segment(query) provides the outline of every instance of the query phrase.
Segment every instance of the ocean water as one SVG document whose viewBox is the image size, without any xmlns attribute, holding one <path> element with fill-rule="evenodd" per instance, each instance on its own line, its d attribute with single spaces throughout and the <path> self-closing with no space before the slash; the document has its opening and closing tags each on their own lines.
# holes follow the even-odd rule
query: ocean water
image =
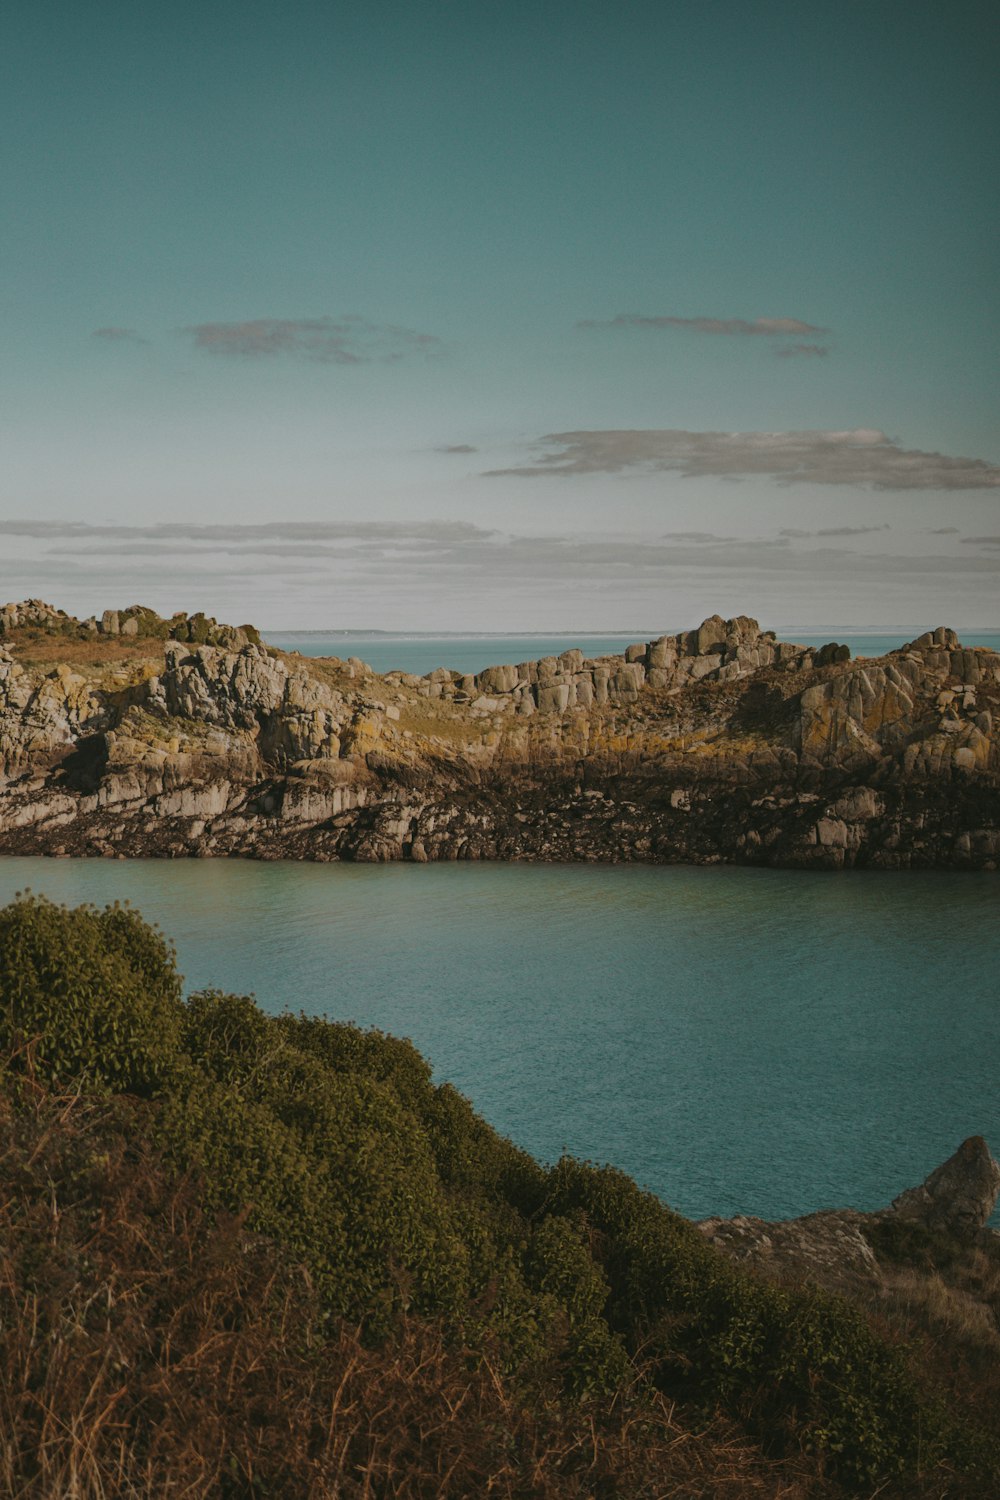
<svg viewBox="0 0 1000 1500">
<path fill-rule="evenodd" d="M 828 1206 L 877 1207 L 922 1178 L 970 1134 L 983 1134 L 1000 1153 L 1000 879 L 996 875 L 851 872 L 836 874 L 717 868 L 465 864 L 367 866 L 222 861 L 103 861 L 0 858 L 0 905 L 26 886 L 66 903 L 128 899 L 175 940 L 187 990 L 209 986 L 256 994 L 263 1007 L 320 1013 L 411 1037 L 434 1065 L 436 1078 L 451 1080 L 495 1126 L 546 1162 L 563 1153 L 617 1165 L 689 1216 L 743 1212 L 781 1218 Z"/>
<path fill-rule="evenodd" d="M 265 640 L 284 651 L 298 651 L 305 656 L 355 656 L 368 663 L 378 673 L 399 670 L 421 675 L 442 666 L 465 673 L 476 673 L 491 665 L 536 660 L 578 646 L 587 657 L 624 653 L 627 644 L 652 638 L 654 634 L 569 635 L 516 635 L 434 636 L 299 632 L 265 632 Z M 853 656 L 878 656 L 909 642 L 915 633 L 896 635 L 802 635 L 783 633 L 785 638 L 816 647 L 832 639 L 850 645 Z M 962 635 L 964 645 L 984 645 L 1000 651 L 1000 632 L 969 632 Z"/>
<path fill-rule="evenodd" d="M 359 657 L 379 673 L 398 670 L 421 675 L 442 666 L 467 674 L 480 672 L 487 666 L 508 663 L 515 664 L 555 655 L 574 647 L 581 649 L 587 657 L 623 654 L 627 645 L 640 638 L 633 635 L 590 635 L 396 636 L 268 632 L 263 636 L 267 642 L 285 651 L 298 651 L 305 656 Z"/>
</svg>

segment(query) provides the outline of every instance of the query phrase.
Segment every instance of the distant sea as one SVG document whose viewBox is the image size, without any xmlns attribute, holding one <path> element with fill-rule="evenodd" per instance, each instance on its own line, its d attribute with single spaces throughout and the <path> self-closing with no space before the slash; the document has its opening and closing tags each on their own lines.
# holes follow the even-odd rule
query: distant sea
<svg viewBox="0 0 1000 1500">
<path fill-rule="evenodd" d="M 297 651 L 305 656 L 358 657 L 379 673 L 395 670 L 421 675 L 442 666 L 467 674 L 476 673 L 492 665 L 536 660 L 577 646 L 588 657 L 623 653 L 628 644 L 654 638 L 657 633 L 458 635 L 384 634 L 377 632 L 265 631 L 265 640 L 284 651 Z M 807 635 L 781 631 L 780 638 L 817 646 L 833 640 L 849 645 L 853 656 L 879 656 L 911 641 L 918 632 L 894 635 L 859 634 Z M 972 632 L 961 633 L 962 644 L 987 646 L 1000 651 L 1000 631 Z"/>
</svg>

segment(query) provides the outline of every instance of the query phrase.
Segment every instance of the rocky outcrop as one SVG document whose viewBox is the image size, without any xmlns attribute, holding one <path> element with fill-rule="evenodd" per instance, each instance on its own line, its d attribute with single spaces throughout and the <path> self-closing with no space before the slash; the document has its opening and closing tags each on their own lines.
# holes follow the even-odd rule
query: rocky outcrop
<svg viewBox="0 0 1000 1500">
<path fill-rule="evenodd" d="M 776 666 L 808 667 L 814 664 L 814 653 L 807 648 L 777 642 L 772 632 L 761 632 L 757 622 L 744 615 L 727 621 L 714 614 L 694 631 L 629 646 L 624 655 L 587 659 L 578 648 L 536 661 L 490 667 L 478 674 L 466 676 L 440 668 L 423 679 L 399 677 L 424 694 L 491 710 L 509 704 L 522 715 L 538 710 L 561 712 L 571 708 L 637 703 L 644 688 L 676 695 L 689 683 L 735 681 L 761 669 Z"/>
<path fill-rule="evenodd" d="M 930 1235 L 954 1241 L 956 1249 L 980 1242 L 996 1253 L 1000 1248 L 1000 1233 L 987 1227 L 1000 1195 L 1000 1165 L 993 1159 L 982 1136 L 969 1137 L 947 1161 L 932 1172 L 922 1184 L 901 1193 L 887 1209 L 867 1213 L 849 1209 L 823 1211 L 793 1220 L 770 1222 L 742 1215 L 731 1219 L 709 1218 L 697 1226 L 723 1254 L 778 1276 L 806 1277 L 829 1286 L 844 1286 L 862 1280 L 878 1280 L 883 1272 L 880 1250 L 900 1222 L 914 1224 Z"/>
<path fill-rule="evenodd" d="M 818 868 L 996 868 L 1000 855 L 1000 752 L 993 729 L 1000 706 L 1000 655 L 965 647 L 943 627 L 878 660 L 849 661 L 836 643 L 819 651 L 777 640 L 748 617 L 711 617 L 695 630 L 636 644 L 619 656 L 587 658 L 579 650 L 465 676 L 441 667 L 421 678 L 398 672 L 377 676 L 360 659 L 309 660 L 259 645 L 244 626 L 217 645 L 155 633 L 233 632 L 195 615 L 124 629 L 139 605 L 94 628 L 36 601 L 0 609 L 0 849 L 7 852 L 201 854 L 358 860 L 492 858 L 724 861 Z"/>
<path fill-rule="evenodd" d="M 0 605 L 0 638 L 25 630 L 72 639 L 120 637 L 126 640 L 171 639 L 236 649 L 250 643 L 260 644 L 259 632 L 251 625 L 236 627 L 222 624 L 202 613 L 187 615 L 181 612 L 165 620 L 149 607 L 136 604 L 121 610 L 110 609 L 82 621 L 38 599 Z"/>
<path fill-rule="evenodd" d="M 945 1233 L 963 1240 L 974 1240 L 985 1227 L 995 1209 L 1000 1190 L 1000 1165 L 992 1157 L 986 1142 L 981 1135 L 967 1138 L 949 1159 L 930 1174 L 923 1183 L 900 1194 L 893 1202 L 889 1211 L 901 1218 L 919 1221 L 932 1231 Z"/>
<path fill-rule="evenodd" d="M 39 599 L 29 599 L 18 603 L 10 603 L 0 606 L 0 637 L 20 629 L 30 628 L 61 633 L 70 625 L 75 626 L 80 623 L 64 611 L 56 609 Z"/>
</svg>

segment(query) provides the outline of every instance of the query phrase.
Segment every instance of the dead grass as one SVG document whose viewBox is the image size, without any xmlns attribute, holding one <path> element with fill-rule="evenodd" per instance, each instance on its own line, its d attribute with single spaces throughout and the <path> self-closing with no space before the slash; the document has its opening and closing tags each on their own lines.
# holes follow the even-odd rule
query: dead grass
<svg viewBox="0 0 1000 1500">
<path fill-rule="evenodd" d="M 277 1496 L 294 1500 L 437 1500 L 440 1496 L 554 1500 L 800 1500 L 834 1494 L 808 1462 L 772 1464 L 734 1428 L 706 1418 L 692 1426 L 666 1399 L 626 1392 L 607 1402 L 568 1406 L 540 1391 L 530 1397 L 500 1376 L 489 1351 L 456 1347 L 435 1324 L 407 1321 L 388 1344 L 368 1348 L 353 1329 L 327 1323 L 304 1273 L 246 1231 L 239 1217 L 213 1224 L 202 1215 L 192 1182 L 170 1183 L 152 1158 L 128 1144 L 136 1135 L 125 1107 L 39 1095 L 34 1108 L 4 1120 L 0 1178 L 0 1493 L 23 1500 L 126 1500 Z"/>
<path fill-rule="evenodd" d="M 958 1250 L 941 1264 L 885 1264 L 882 1285 L 867 1299 L 870 1312 L 898 1337 L 903 1337 L 913 1346 L 915 1365 L 931 1372 L 954 1406 L 987 1429 L 996 1430 L 1000 1408 L 1000 1245 L 981 1244 Z"/>
<path fill-rule="evenodd" d="M 158 670 L 162 669 L 164 658 L 164 642 L 147 638 L 134 640 L 124 637 L 100 637 L 80 639 L 25 628 L 0 637 L 0 644 L 25 667 L 53 667 L 63 663 L 79 671 L 89 668 L 131 668 L 148 662 Z"/>
</svg>

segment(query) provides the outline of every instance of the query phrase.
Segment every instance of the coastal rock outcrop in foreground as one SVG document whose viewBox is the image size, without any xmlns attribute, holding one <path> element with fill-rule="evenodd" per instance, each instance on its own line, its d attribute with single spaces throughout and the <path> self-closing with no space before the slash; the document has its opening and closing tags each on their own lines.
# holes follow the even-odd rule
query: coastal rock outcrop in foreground
<svg viewBox="0 0 1000 1500">
<path fill-rule="evenodd" d="M 899 1194 L 888 1208 L 870 1213 L 851 1209 L 824 1210 L 796 1219 L 772 1222 L 741 1215 L 732 1219 L 710 1218 L 697 1225 L 714 1247 L 732 1258 L 769 1273 L 807 1277 L 834 1287 L 845 1287 L 859 1280 L 881 1280 L 885 1251 L 915 1239 L 971 1247 L 978 1244 L 1000 1248 L 1000 1232 L 987 1227 L 1000 1195 L 1000 1166 L 981 1135 L 967 1138 L 947 1161 L 930 1173 L 923 1183 Z"/>
<path fill-rule="evenodd" d="M 818 650 L 777 640 L 749 617 L 709 617 L 698 629 L 629 646 L 623 655 L 588 659 L 579 651 L 465 675 L 441 667 L 422 678 L 398 671 L 379 676 L 358 659 L 309 659 L 267 648 L 251 626 L 227 627 L 201 615 L 166 620 L 138 605 L 81 622 L 35 599 L 0 608 L 0 852 L 380 860 L 500 859 L 734 862 L 776 866 L 995 869 L 1000 858 L 1000 753 L 994 728 L 1000 708 L 1000 654 L 964 646 L 943 626 L 880 658 L 853 660 L 834 642 Z"/>
</svg>

